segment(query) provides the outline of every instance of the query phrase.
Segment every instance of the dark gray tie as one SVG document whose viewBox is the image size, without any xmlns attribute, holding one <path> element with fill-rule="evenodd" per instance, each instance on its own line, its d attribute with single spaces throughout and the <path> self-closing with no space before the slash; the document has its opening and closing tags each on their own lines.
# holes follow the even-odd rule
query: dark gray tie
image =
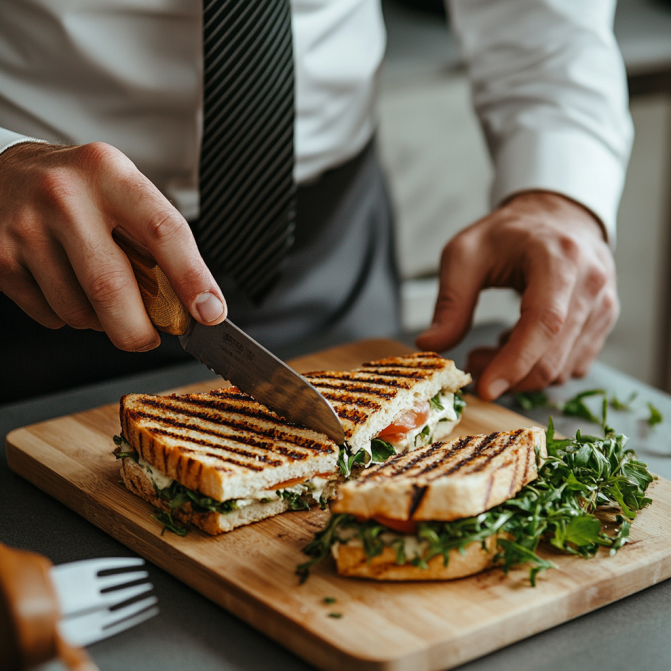
<svg viewBox="0 0 671 671">
<path fill-rule="evenodd" d="M 201 252 L 213 269 L 220 270 L 234 278 L 239 287 L 256 303 L 260 303 L 276 281 L 293 240 L 295 214 L 294 155 L 294 76 L 290 0 L 203 0 L 204 24 L 203 136 L 200 166 L 200 217 L 193 229 Z"/>
</svg>

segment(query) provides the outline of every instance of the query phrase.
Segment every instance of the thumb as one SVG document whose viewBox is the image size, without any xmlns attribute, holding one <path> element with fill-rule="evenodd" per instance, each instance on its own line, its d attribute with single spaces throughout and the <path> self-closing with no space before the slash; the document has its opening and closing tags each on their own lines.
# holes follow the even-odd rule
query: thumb
<svg viewBox="0 0 671 671">
<path fill-rule="evenodd" d="M 446 246 L 441 259 L 439 294 L 436 303 L 432 325 L 415 340 L 418 347 L 425 350 L 442 351 L 452 348 L 462 339 L 471 325 L 479 294 L 484 285 L 486 272 L 481 260 L 477 261 L 477 255 L 470 253 L 455 239 Z"/>
</svg>

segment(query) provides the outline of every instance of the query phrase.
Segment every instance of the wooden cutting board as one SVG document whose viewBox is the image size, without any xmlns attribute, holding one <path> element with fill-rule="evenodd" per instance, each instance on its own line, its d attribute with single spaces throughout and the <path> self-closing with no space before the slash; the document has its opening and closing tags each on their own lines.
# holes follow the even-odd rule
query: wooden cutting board
<svg viewBox="0 0 671 671">
<path fill-rule="evenodd" d="M 15 430 L 7 437 L 7 459 L 12 469 L 129 547 L 321 669 L 420 671 L 450 668 L 588 612 L 671 577 L 671 482 L 660 479 L 652 487 L 653 505 L 641 513 L 632 529 L 631 542 L 612 558 L 605 552 L 590 561 L 546 551 L 559 568 L 542 574 L 535 589 L 528 586 L 527 569 L 514 570 L 507 577 L 498 569 L 453 582 L 381 584 L 337 577 L 330 559 L 314 570 L 309 580 L 300 587 L 293 570 L 305 558 L 300 551 L 326 519 L 327 513 L 318 511 L 288 513 L 214 538 L 193 529 L 184 539 L 170 533 L 161 536 L 159 524 L 149 518 L 152 508 L 120 485 L 111 436 L 119 431 L 118 406 L 110 405 Z M 322 369 L 348 369 L 368 360 L 410 352 L 407 346 L 391 340 L 372 340 L 339 347 L 290 362 L 300 372 Z M 454 435 L 506 430 L 533 425 L 529 419 L 469 396 L 464 418 Z M 174 390 L 178 392 L 208 390 L 217 380 Z M 337 599 L 331 606 L 323 602 L 326 596 Z M 329 613 L 341 613 L 341 618 L 329 617 Z"/>
</svg>

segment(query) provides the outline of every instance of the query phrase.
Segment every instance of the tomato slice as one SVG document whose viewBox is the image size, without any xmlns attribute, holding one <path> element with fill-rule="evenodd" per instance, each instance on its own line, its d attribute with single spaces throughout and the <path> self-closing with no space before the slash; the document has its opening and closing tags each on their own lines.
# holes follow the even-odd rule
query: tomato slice
<svg viewBox="0 0 671 671">
<path fill-rule="evenodd" d="M 275 490 L 287 488 L 292 487 L 305 481 L 307 479 L 304 477 L 301 477 L 289 480 L 288 480 L 269 487 L 270 490 Z"/>
<path fill-rule="evenodd" d="M 309 478 L 301 477 L 289 480 L 288 480 L 269 487 L 270 490 L 275 490 L 287 488 L 300 484 L 306 481 Z M 321 473 L 311 477 L 328 478 L 334 475 L 334 473 Z"/>
<path fill-rule="evenodd" d="M 381 515 L 374 515 L 372 519 L 383 525 L 401 533 L 410 534 L 416 534 L 417 530 L 417 522 L 413 520 L 401 520 L 389 518 Z M 366 518 L 361 516 L 355 516 L 358 522 L 362 522 L 366 521 Z"/>
<path fill-rule="evenodd" d="M 421 427 L 427 422 L 430 412 L 430 401 L 420 401 L 415 403 L 414 407 L 378 434 L 378 437 L 392 443 L 396 443 L 401 441 L 409 431 Z"/>
</svg>

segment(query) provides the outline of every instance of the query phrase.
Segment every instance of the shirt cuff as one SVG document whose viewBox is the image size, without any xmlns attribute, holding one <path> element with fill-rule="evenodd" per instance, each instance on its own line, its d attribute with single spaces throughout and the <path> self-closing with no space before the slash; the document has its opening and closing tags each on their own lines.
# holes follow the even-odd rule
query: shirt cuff
<svg viewBox="0 0 671 671">
<path fill-rule="evenodd" d="M 616 225 L 617 209 L 624 183 L 625 176 L 621 160 L 614 156 L 602 143 L 591 138 L 587 135 L 569 130 L 556 130 L 539 133 L 531 131 L 519 131 L 501 147 L 496 158 L 496 176 L 492 189 L 492 202 L 495 207 L 516 193 L 532 190 L 547 190 L 566 196 L 587 208 L 602 222 L 607 233 L 609 245 L 614 248 L 616 237 Z"/>
<path fill-rule="evenodd" d="M 25 136 L 15 132 L 0 128 L 0 155 L 7 149 L 15 145 L 28 142 L 45 143 L 49 142 L 46 140 Z"/>
</svg>

